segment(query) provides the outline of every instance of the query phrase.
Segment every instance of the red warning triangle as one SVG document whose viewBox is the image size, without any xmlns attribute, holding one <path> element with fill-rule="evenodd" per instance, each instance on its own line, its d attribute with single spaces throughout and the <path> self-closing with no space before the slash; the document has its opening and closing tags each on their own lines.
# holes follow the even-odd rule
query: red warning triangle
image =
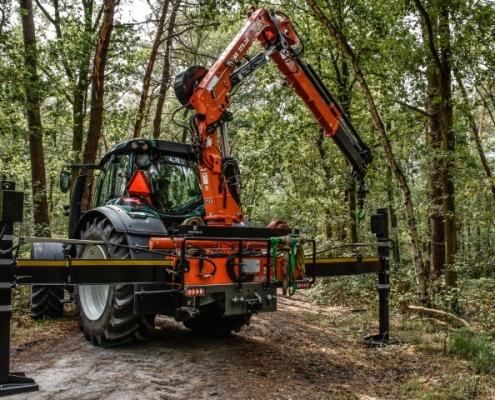
<svg viewBox="0 0 495 400">
<path fill-rule="evenodd" d="M 132 176 L 129 182 L 128 187 L 128 192 L 130 196 L 147 196 L 151 195 L 152 191 L 148 180 L 142 170 L 137 169 Z"/>
</svg>

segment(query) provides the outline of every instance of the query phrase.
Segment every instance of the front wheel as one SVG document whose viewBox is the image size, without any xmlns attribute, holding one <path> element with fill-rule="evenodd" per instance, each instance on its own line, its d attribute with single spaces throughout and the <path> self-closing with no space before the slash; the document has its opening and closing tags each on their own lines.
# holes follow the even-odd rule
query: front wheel
<svg viewBox="0 0 495 400">
<path fill-rule="evenodd" d="M 29 298 L 30 302 L 29 307 L 29 314 L 32 319 L 52 319 L 60 317 L 64 314 L 63 313 L 64 287 L 57 285 L 50 286 L 38 285 L 31 285 L 30 288 Z"/>
</svg>

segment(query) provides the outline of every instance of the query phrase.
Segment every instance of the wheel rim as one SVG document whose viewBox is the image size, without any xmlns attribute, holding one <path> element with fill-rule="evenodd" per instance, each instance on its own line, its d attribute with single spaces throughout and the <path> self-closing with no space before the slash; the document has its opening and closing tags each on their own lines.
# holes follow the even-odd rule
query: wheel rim
<svg viewBox="0 0 495 400">
<path fill-rule="evenodd" d="M 87 318 L 94 321 L 99 319 L 103 314 L 106 308 L 108 301 L 110 289 L 110 285 L 79 285 L 78 288 L 80 305 L 84 313 Z M 81 258 L 86 259 L 107 259 L 106 254 L 103 248 L 98 245 L 93 245 L 91 246 L 87 246 L 84 251 Z"/>
</svg>

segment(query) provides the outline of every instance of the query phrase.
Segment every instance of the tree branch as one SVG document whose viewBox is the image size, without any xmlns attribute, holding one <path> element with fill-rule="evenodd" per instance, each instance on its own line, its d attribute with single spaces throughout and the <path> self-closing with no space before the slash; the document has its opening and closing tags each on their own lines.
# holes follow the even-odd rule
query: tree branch
<svg viewBox="0 0 495 400">
<path fill-rule="evenodd" d="M 437 50 L 435 46 L 434 39 L 432 23 L 430 17 L 420 0 L 415 0 L 415 4 L 421 15 L 424 21 L 425 25 L 427 29 L 428 39 L 430 50 L 432 56 L 438 69 L 441 69 L 442 64 Z"/>
<path fill-rule="evenodd" d="M 451 313 L 441 310 L 433 309 L 420 306 L 410 305 L 409 304 L 408 309 L 409 309 L 423 315 L 431 316 L 435 316 L 436 318 L 445 320 L 449 321 L 454 324 L 458 327 L 462 327 L 469 328 L 470 324 L 463 319 L 458 317 Z"/>
<path fill-rule="evenodd" d="M 48 12 L 41 3 L 41 1 L 39 0 L 35 0 L 36 3 L 38 7 L 42 12 L 44 15 L 48 20 L 50 22 L 55 26 L 56 25 L 56 21 L 55 20 Z"/>
<path fill-rule="evenodd" d="M 411 110 L 415 112 L 420 114 L 425 117 L 430 117 L 431 115 L 426 111 L 420 108 L 400 100 L 396 100 L 395 103 L 396 103 L 410 109 Z"/>
</svg>

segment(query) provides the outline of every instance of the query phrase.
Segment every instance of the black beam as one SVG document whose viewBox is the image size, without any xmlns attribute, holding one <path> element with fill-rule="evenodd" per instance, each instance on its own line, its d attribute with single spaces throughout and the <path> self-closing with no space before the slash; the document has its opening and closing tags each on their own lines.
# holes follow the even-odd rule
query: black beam
<svg viewBox="0 0 495 400">
<path fill-rule="evenodd" d="M 170 279 L 172 263 L 166 260 L 142 259 L 123 260 L 111 259 L 98 260 L 92 259 L 85 260 L 81 259 L 49 260 L 19 259 L 16 263 L 16 284 L 45 284 L 49 285 L 72 284 L 99 284 L 122 283 L 149 283 L 164 282 Z"/>
<path fill-rule="evenodd" d="M 26 392 L 37 391 L 39 388 L 33 379 L 25 377 L 24 373 L 10 373 L 10 325 L 12 313 L 11 296 L 11 290 L 14 279 L 13 270 L 12 250 L 13 244 L 13 226 L 14 222 L 21 222 L 23 209 L 23 193 L 15 191 L 15 183 L 3 181 L 0 184 L 0 396 L 22 393 Z"/>
<path fill-rule="evenodd" d="M 314 264 L 312 259 L 306 259 L 306 276 L 325 277 L 337 276 L 356 275 L 374 273 L 378 273 L 380 270 L 380 259 L 377 257 L 337 257 L 333 258 L 317 258 Z"/>
</svg>

